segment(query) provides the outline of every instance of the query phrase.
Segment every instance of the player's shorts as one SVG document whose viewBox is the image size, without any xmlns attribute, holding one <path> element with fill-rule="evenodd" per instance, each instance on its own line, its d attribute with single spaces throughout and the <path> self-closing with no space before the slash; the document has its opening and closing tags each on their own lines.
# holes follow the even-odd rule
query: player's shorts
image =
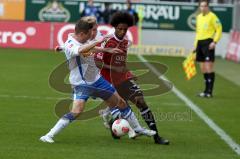
<svg viewBox="0 0 240 159">
<path fill-rule="evenodd" d="M 125 81 L 120 84 L 116 86 L 115 87 L 118 93 L 123 99 L 127 101 L 127 100 L 134 101 L 135 97 L 142 96 L 143 96 L 143 93 L 139 87 L 135 82 L 134 80 L 127 80 Z"/>
<path fill-rule="evenodd" d="M 73 92 L 73 100 L 77 100 L 81 99 L 87 101 L 89 97 L 96 98 L 100 98 L 104 100 L 106 100 L 110 98 L 115 92 L 116 91 L 114 87 L 112 87 L 112 85 L 102 77 L 100 77 L 96 82 L 90 85 L 86 84 L 82 84 L 74 87 Z"/>
<path fill-rule="evenodd" d="M 214 62 L 215 58 L 215 49 L 210 50 L 209 47 L 210 43 L 213 42 L 213 39 L 208 39 L 204 40 L 198 40 L 198 42 L 196 50 L 196 61 L 201 62 L 207 62 L 209 61 Z"/>
</svg>

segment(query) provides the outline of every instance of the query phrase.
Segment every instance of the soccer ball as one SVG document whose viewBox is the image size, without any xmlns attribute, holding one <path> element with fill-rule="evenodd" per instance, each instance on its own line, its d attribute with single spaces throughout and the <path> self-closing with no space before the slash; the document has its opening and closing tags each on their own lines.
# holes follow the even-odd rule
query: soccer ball
<svg viewBox="0 0 240 159">
<path fill-rule="evenodd" d="M 119 119 L 115 120 L 112 126 L 112 130 L 115 135 L 119 137 L 126 135 L 129 131 L 130 127 L 130 126 L 127 120 L 123 119 Z"/>
</svg>

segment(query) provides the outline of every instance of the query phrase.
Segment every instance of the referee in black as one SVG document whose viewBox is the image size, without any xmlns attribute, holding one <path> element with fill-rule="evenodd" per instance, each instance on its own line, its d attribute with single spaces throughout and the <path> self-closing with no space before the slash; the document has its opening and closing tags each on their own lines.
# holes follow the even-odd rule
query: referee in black
<svg viewBox="0 0 240 159">
<path fill-rule="evenodd" d="M 209 6 L 209 1 L 207 0 L 200 0 L 199 3 L 199 8 L 201 13 L 197 16 L 196 21 L 196 36 L 194 46 L 194 50 L 196 53 L 196 61 L 199 62 L 201 71 L 203 74 L 205 82 L 205 90 L 197 95 L 200 97 L 211 98 L 213 93 L 213 89 L 215 78 L 215 74 L 213 69 L 215 57 L 215 48 L 222 35 L 222 27 L 221 23 L 218 18 L 214 13 L 210 11 Z"/>
</svg>

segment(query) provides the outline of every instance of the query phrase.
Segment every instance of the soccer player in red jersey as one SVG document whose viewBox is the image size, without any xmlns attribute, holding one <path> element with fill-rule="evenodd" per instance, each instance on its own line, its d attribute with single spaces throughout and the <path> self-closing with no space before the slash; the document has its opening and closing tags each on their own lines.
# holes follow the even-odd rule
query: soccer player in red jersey
<svg viewBox="0 0 240 159">
<path fill-rule="evenodd" d="M 158 132 L 155 120 L 153 115 L 150 109 L 146 103 L 144 99 L 143 93 L 139 87 L 134 80 L 135 78 L 133 74 L 128 70 L 126 66 L 127 56 L 127 52 L 129 45 L 129 41 L 126 37 L 127 29 L 132 26 L 134 23 L 133 17 L 129 14 L 125 12 L 116 12 L 113 16 L 110 23 L 115 29 L 114 33 L 110 34 L 109 38 L 106 42 L 102 44 L 102 47 L 107 48 L 117 48 L 122 49 L 123 53 L 116 54 L 100 53 L 95 54 L 95 62 L 97 66 L 101 69 L 101 75 L 107 80 L 114 86 L 121 97 L 127 101 L 129 100 L 135 104 L 140 111 L 143 118 L 147 124 L 150 129 Z M 161 137 L 157 132 L 154 136 L 154 140 L 156 144 L 168 145 L 169 141 Z M 106 116 L 107 112 L 107 108 L 104 113 Z"/>
</svg>

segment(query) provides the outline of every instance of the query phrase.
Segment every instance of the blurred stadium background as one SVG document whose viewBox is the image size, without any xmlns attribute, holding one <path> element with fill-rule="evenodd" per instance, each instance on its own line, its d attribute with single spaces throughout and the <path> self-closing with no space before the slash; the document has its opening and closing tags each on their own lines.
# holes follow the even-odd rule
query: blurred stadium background
<svg viewBox="0 0 240 159">
<path fill-rule="evenodd" d="M 136 12 L 138 16 L 136 27 L 139 26 L 143 29 L 141 30 L 134 28 L 134 44 L 151 45 L 155 45 L 153 48 L 158 51 L 154 54 L 162 55 L 166 54 L 173 55 L 181 55 L 189 52 L 192 47 L 194 37 L 195 21 L 195 16 L 198 12 L 196 11 L 197 7 L 197 0 L 191 0 L 166 1 L 156 0 L 132 0 L 130 8 L 129 10 L 125 0 L 121 1 L 111 0 L 95 0 L 90 6 L 88 11 L 84 8 L 88 6 L 88 2 L 83 0 L 79 1 L 61 0 L 57 1 L 37 0 L 13 0 L 2 0 L 0 3 L 1 39 L 0 46 L 4 48 L 8 47 L 21 48 L 51 49 L 58 43 L 64 41 L 66 35 L 74 26 L 67 26 L 68 23 L 73 23 L 80 17 L 84 15 L 94 15 L 97 17 L 99 24 L 107 24 L 112 13 L 118 10 L 127 10 L 133 14 L 132 12 Z M 236 61 L 240 61 L 239 49 L 237 49 L 238 44 L 240 23 L 239 17 L 240 13 L 240 5 L 238 0 L 211 0 L 211 9 L 219 16 L 223 26 L 224 34 L 217 48 L 217 55 L 226 58 Z M 45 41 L 41 44 L 36 43 L 40 34 L 45 36 Z M 108 27 L 102 27 L 102 30 L 108 30 Z M 144 51 L 144 45 L 141 51 Z M 17 28 L 13 26 L 20 26 Z"/>
<path fill-rule="evenodd" d="M 195 18 L 198 13 L 197 9 L 198 5 L 197 0 L 134 0 L 130 1 L 120 0 L 95 0 L 91 2 L 84 0 L 0 0 L 0 140 L 0 158 L 42 158 L 105 158 L 122 158 L 127 155 L 131 158 L 170 158 L 228 159 L 239 158 L 240 152 L 239 122 L 240 88 L 240 0 L 212 0 L 210 4 L 211 8 L 218 16 L 222 23 L 224 32 L 222 38 L 218 44 L 216 52 L 217 56 L 216 67 L 217 79 L 215 97 L 210 100 L 199 99 L 194 95 L 202 88 L 202 78 L 200 73 L 190 81 L 186 81 L 182 66 L 183 60 L 193 47 L 195 32 Z M 127 10 L 135 16 L 137 22 L 135 26 L 131 28 L 128 34 L 129 38 L 133 40 L 133 45 L 130 49 L 129 61 L 140 61 L 137 55 L 141 54 L 147 61 L 156 61 L 166 65 L 168 69 L 166 76 L 186 97 L 194 103 L 230 137 L 231 141 L 227 141 L 210 126 L 193 110 L 188 107 L 186 102 L 172 91 L 160 96 L 146 97 L 149 104 L 159 118 L 158 126 L 162 134 L 173 143 L 168 147 L 159 147 L 155 145 L 145 137 L 135 141 L 124 140 L 120 141 L 113 141 L 107 132 L 103 127 L 100 119 L 94 119 L 83 122 L 77 122 L 58 137 L 56 145 L 48 145 L 38 142 L 38 138 L 55 122 L 54 107 L 58 100 L 69 97 L 69 94 L 58 92 L 49 87 L 48 78 L 53 70 L 64 61 L 64 56 L 60 54 L 54 54 L 53 49 L 56 45 L 62 44 L 66 38 L 68 33 L 74 30 L 74 22 L 84 15 L 95 15 L 100 23 L 99 28 L 103 33 L 107 33 L 111 27 L 106 24 L 113 12 L 119 10 Z M 184 119 L 163 119 L 158 115 L 162 113 L 181 113 L 188 116 Z M 95 106 L 97 101 L 90 100 L 89 109 Z"/>
</svg>

